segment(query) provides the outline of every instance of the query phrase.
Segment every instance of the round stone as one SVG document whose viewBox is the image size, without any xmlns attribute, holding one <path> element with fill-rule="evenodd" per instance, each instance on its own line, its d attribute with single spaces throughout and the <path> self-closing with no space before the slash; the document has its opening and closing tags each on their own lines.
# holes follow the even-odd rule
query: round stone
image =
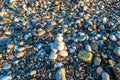
<svg viewBox="0 0 120 80">
<path fill-rule="evenodd" d="M 30 72 L 31 77 L 32 75 L 36 75 L 36 70 L 34 70 Z"/>
<path fill-rule="evenodd" d="M 21 53 L 17 53 L 16 57 L 19 58 L 23 57 L 24 56 L 24 52 L 19 52 Z"/>
<path fill-rule="evenodd" d="M 68 52 L 66 51 L 59 51 L 58 54 L 63 57 L 67 57 L 68 56 Z"/>
<path fill-rule="evenodd" d="M 103 68 L 101 67 L 97 67 L 96 71 L 100 76 L 103 72 Z"/>
<path fill-rule="evenodd" d="M 95 57 L 94 62 L 95 67 L 96 66 L 100 65 L 101 61 L 101 58 L 99 57 Z"/>
<path fill-rule="evenodd" d="M 115 41 L 117 41 L 117 39 L 115 35 L 112 34 L 109 36 L 110 40 Z"/>
<path fill-rule="evenodd" d="M 120 56 L 120 47 L 116 47 L 113 51 L 117 56 Z"/>
<path fill-rule="evenodd" d="M 58 46 L 58 50 L 62 51 L 64 48 L 64 46 Z"/>
<path fill-rule="evenodd" d="M 78 54 L 78 58 L 84 62 L 91 63 L 92 63 L 93 55 L 92 53 L 84 50 L 82 52 L 81 50 Z"/>
</svg>

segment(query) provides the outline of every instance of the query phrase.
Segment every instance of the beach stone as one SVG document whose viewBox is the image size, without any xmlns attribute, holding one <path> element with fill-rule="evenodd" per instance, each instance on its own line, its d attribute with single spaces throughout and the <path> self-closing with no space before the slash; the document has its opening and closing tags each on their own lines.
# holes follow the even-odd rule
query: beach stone
<svg viewBox="0 0 120 80">
<path fill-rule="evenodd" d="M 21 52 L 25 50 L 25 47 L 24 47 L 17 48 L 18 51 Z"/>
<path fill-rule="evenodd" d="M 65 46 L 64 45 L 62 46 L 58 46 L 58 48 L 57 49 L 61 51 L 63 50 Z"/>
<path fill-rule="evenodd" d="M 90 43 L 90 45 L 92 49 L 93 50 L 97 50 L 98 48 L 98 44 L 94 41 Z"/>
<path fill-rule="evenodd" d="M 110 40 L 115 41 L 117 41 L 117 39 L 115 35 L 112 34 L 109 36 Z"/>
<path fill-rule="evenodd" d="M 117 48 L 114 48 L 113 52 L 118 56 L 120 56 L 120 47 L 115 47 Z"/>
<path fill-rule="evenodd" d="M 102 74 L 102 80 L 110 80 L 110 75 L 108 73 L 104 72 Z"/>
<path fill-rule="evenodd" d="M 37 46 L 38 49 L 42 48 L 43 44 L 41 43 L 40 42 Z"/>
<path fill-rule="evenodd" d="M 38 32 L 38 36 L 42 36 L 46 33 L 43 29 L 42 31 Z"/>
<path fill-rule="evenodd" d="M 9 36 L 10 35 L 13 33 L 10 31 L 5 31 L 5 35 Z"/>
<path fill-rule="evenodd" d="M 62 68 L 57 71 L 55 77 L 56 75 L 56 80 L 66 80 L 66 72 L 64 68 Z"/>
<path fill-rule="evenodd" d="M 8 49 L 13 49 L 14 48 L 14 44 L 12 43 L 10 44 L 8 44 Z"/>
<path fill-rule="evenodd" d="M 86 50 L 91 52 L 92 50 L 90 45 L 88 44 L 86 44 L 85 48 Z"/>
<path fill-rule="evenodd" d="M 2 58 L 2 53 L 0 53 L 0 58 Z"/>
<path fill-rule="evenodd" d="M 24 52 L 20 52 L 18 53 L 17 53 L 16 57 L 19 58 L 23 57 L 24 56 Z"/>
<path fill-rule="evenodd" d="M 51 52 L 49 58 L 51 60 L 56 60 L 58 55 L 59 54 L 54 53 L 56 52 Z"/>
<path fill-rule="evenodd" d="M 116 62 L 111 59 L 107 61 L 109 62 L 109 63 L 112 67 L 116 65 Z"/>
<path fill-rule="evenodd" d="M 103 68 L 101 67 L 97 67 L 96 72 L 98 73 L 96 74 L 102 75 L 103 71 Z"/>
<path fill-rule="evenodd" d="M 5 65 L 3 67 L 4 70 L 10 69 L 11 67 L 12 66 L 8 63 L 5 63 Z"/>
<path fill-rule="evenodd" d="M 36 70 L 34 70 L 30 72 L 30 74 L 31 76 L 36 75 Z"/>
<path fill-rule="evenodd" d="M 58 54 L 63 57 L 67 57 L 68 56 L 68 52 L 66 51 L 62 51 L 64 50 L 60 51 L 59 50 Z"/>
<path fill-rule="evenodd" d="M 92 53 L 84 50 L 82 52 L 81 50 L 78 54 L 78 58 L 84 62 L 91 63 L 92 63 L 93 55 Z"/>
<path fill-rule="evenodd" d="M 100 65 L 101 61 L 101 58 L 99 57 L 95 57 L 94 60 L 94 65 L 96 66 Z"/>
<path fill-rule="evenodd" d="M 84 41 L 86 38 L 85 33 L 80 33 L 80 36 L 78 38 L 79 41 Z"/>
</svg>

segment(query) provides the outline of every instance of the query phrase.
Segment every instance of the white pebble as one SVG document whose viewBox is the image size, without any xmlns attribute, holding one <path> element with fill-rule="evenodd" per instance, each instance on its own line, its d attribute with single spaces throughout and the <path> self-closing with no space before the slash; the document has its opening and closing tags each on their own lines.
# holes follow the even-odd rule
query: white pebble
<svg viewBox="0 0 120 80">
<path fill-rule="evenodd" d="M 68 52 L 66 51 L 60 51 L 57 53 L 61 56 L 66 57 L 68 56 Z"/>
<path fill-rule="evenodd" d="M 86 50 L 91 52 L 92 50 L 90 45 L 88 43 L 85 47 Z"/>
</svg>

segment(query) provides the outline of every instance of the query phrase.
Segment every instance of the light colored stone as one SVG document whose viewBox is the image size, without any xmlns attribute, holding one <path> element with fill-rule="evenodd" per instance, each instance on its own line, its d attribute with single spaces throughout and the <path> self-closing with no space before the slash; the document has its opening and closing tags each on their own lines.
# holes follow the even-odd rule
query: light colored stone
<svg viewBox="0 0 120 80">
<path fill-rule="evenodd" d="M 64 68 L 62 68 L 56 72 L 56 80 L 66 80 L 66 72 Z"/>
<path fill-rule="evenodd" d="M 12 80 L 12 76 L 8 75 L 4 75 L 6 76 L 2 76 L 0 79 L 1 80 Z"/>
<path fill-rule="evenodd" d="M 68 52 L 66 51 L 59 51 L 58 54 L 63 57 L 67 57 L 68 56 Z"/>
<path fill-rule="evenodd" d="M 53 52 L 51 52 L 49 58 L 51 60 L 56 60 L 58 55 L 59 54 L 57 54 Z"/>
<path fill-rule="evenodd" d="M 36 70 L 34 70 L 30 72 L 30 74 L 31 76 L 36 75 Z"/>
<path fill-rule="evenodd" d="M 0 53 L 0 58 L 2 58 L 2 53 Z"/>
<path fill-rule="evenodd" d="M 101 61 L 101 58 L 99 57 L 95 57 L 94 62 L 95 67 L 96 66 L 100 65 Z"/>
<path fill-rule="evenodd" d="M 115 41 L 117 41 L 117 39 L 115 35 L 112 34 L 109 36 L 110 40 Z"/>
<path fill-rule="evenodd" d="M 82 52 L 81 50 L 78 54 L 78 58 L 84 62 L 91 63 L 92 63 L 93 55 L 92 53 L 84 50 Z"/>
<path fill-rule="evenodd" d="M 58 50 L 62 51 L 64 48 L 64 46 L 58 46 Z"/>
<path fill-rule="evenodd" d="M 108 73 L 104 72 L 102 74 L 102 80 L 110 80 L 110 75 Z"/>
<path fill-rule="evenodd" d="M 17 50 L 21 52 L 25 50 L 25 47 L 21 47 L 17 49 Z"/>
<path fill-rule="evenodd" d="M 96 71 L 100 76 L 103 72 L 103 68 L 101 67 L 97 67 Z"/>
<path fill-rule="evenodd" d="M 8 49 L 13 49 L 14 48 L 14 44 L 10 43 L 12 44 L 8 44 Z"/>
<path fill-rule="evenodd" d="M 120 47 L 115 47 L 117 48 L 114 48 L 113 52 L 118 56 L 120 56 Z"/>
<path fill-rule="evenodd" d="M 9 35 L 8 36 L 12 34 L 12 32 L 10 31 L 5 31 L 5 35 Z"/>
<path fill-rule="evenodd" d="M 19 58 L 23 57 L 24 56 L 24 52 L 19 52 L 21 53 L 17 53 L 16 57 Z"/>
<path fill-rule="evenodd" d="M 91 52 L 92 50 L 90 45 L 88 43 L 85 47 L 86 50 Z"/>
</svg>

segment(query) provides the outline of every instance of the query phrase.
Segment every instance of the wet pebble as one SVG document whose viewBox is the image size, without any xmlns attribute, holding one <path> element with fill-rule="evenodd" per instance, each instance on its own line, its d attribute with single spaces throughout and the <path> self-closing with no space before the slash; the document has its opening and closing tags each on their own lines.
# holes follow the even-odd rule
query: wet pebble
<svg viewBox="0 0 120 80">
<path fill-rule="evenodd" d="M 97 67 L 96 72 L 98 73 L 96 74 L 102 75 L 103 71 L 103 68 L 101 67 Z"/>
<path fill-rule="evenodd" d="M 101 58 L 99 57 L 95 57 L 94 60 L 94 65 L 96 66 L 100 65 L 101 61 Z"/>
<path fill-rule="evenodd" d="M 91 52 L 92 50 L 90 45 L 88 44 L 86 44 L 85 48 L 86 50 Z"/>
<path fill-rule="evenodd" d="M 58 54 L 63 57 L 67 57 L 68 56 L 68 52 L 66 51 L 62 51 L 64 50 L 60 51 L 59 50 Z"/>
<path fill-rule="evenodd" d="M 115 41 L 117 41 L 117 39 L 115 35 L 112 34 L 109 36 L 110 40 Z"/>
<path fill-rule="evenodd" d="M 24 56 L 24 52 L 20 52 L 18 53 L 17 53 L 16 57 L 19 58 L 23 57 Z"/>
</svg>

